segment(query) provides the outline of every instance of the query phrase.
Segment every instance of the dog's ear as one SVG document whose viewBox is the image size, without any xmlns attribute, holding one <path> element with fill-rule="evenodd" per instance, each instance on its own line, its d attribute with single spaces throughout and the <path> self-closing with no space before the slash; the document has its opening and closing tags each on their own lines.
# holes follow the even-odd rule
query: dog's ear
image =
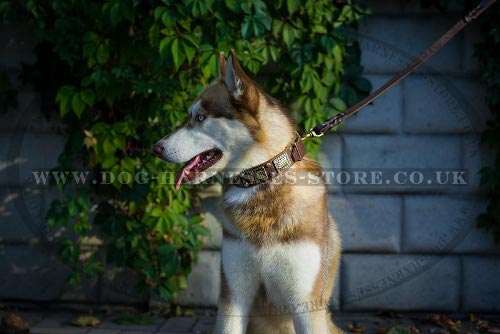
<svg viewBox="0 0 500 334">
<path fill-rule="evenodd" d="M 225 69 L 224 81 L 230 94 L 236 99 L 240 99 L 249 89 L 252 83 L 251 79 L 245 73 L 239 63 L 236 57 L 235 52 L 231 48 Z"/>
<path fill-rule="evenodd" d="M 220 52 L 219 55 L 219 77 L 223 79 L 225 77 L 226 69 L 226 60 L 224 54 L 224 52 Z"/>
</svg>

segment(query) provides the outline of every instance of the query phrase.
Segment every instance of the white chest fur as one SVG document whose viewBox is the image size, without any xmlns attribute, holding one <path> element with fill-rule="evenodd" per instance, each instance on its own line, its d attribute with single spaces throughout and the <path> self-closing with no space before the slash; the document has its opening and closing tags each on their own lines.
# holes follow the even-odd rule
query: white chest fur
<svg viewBox="0 0 500 334">
<path fill-rule="evenodd" d="M 309 241 L 303 241 L 284 244 L 275 244 L 258 248 L 245 241 L 230 239 L 224 239 L 222 250 L 222 259 L 223 269 L 232 294 L 239 294 L 252 295 L 248 290 L 257 289 L 263 283 L 270 301 L 276 305 L 305 302 L 309 301 L 312 290 L 320 269 L 321 255 L 319 244 Z"/>
</svg>

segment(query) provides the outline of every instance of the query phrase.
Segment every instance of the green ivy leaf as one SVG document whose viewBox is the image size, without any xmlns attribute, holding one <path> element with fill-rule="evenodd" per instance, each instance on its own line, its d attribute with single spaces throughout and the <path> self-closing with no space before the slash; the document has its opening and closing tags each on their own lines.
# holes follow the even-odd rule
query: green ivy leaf
<svg viewBox="0 0 500 334">
<path fill-rule="evenodd" d="M 249 17 L 246 17 L 243 21 L 241 25 L 241 33 L 243 37 L 244 38 L 249 38 L 250 28 L 252 21 Z"/>
<path fill-rule="evenodd" d="M 177 18 L 172 10 L 164 10 L 162 16 L 161 16 L 163 24 L 167 27 L 172 27 L 176 24 L 177 20 Z"/>
<path fill-rule="evenodd" d="M 118 2 L 116 2 L 111 8 L 110 12 L 112 25 L 115 26 L 122 21 L 122 13 L 120 7 L 120 3 Z"/>
<path fill-rule="evenodd" d="M 80 280 L 81 282 L 80 275 L 78 272 L 72 272 L 67 279 L 68 284 L 73 287 L 76 287 L 80 285 Z"/>
<path fill-rule="evenodd" d="M 96 56 L 99 64 L 102 65 L 108 61 L 109 57 L 109 51 L 110 53 L 109 46 L 109 41 L 107 42 L 102 44 L 98 47 Z"/>
<path fill-rule="evenodd" d="M 72 108 L 77 117 L 80 119 L 85 107 L 82 97 L 80 93 L 76 93 L 78 94 L 74 94 L 71 102 Z"/>
<path fill-rule="evenodd" d="M 183 35 L 183 39 L 188 42 L 186 43 L 189 44 L 193 47 L 197 49 L 198 47 L 199 49 L 199 44 L 195 37 L 191 35 L 187 34 L 185 35 Z"/>
<path fill-rule="evenodd" d="M 344 101 L 341 99 L 337 97 L 330 99 L 330 103 L 333 107 L 335 109 L 340 112 L 345 111 L 347 107 Z"/>
<path fill-rule="evenodd" d="M 353 81 L 353 82 L 357 89 L 358 89 L 363 92 L 369 93 L 371 90 L 372 86 L 370 82 L 367 79 L 363 78 L 357 78 L 357 79 Z"/>
<path fill-rule="evenodd" d="M 176 249 L 176 247 L 170 244 L 164 244 L 156 248 L 156 252 L 161 255 L 168 255 L 174 253 Z"/>
<path fill-rule="evenodd" d="M 168 224 L 167 220 L 163 217 L 160 217 L 156 226 L 156 229 L 159 234 L 163 236 L 164 235 L 167 233 L 168 229 Z"/>
<path fill-rule="evenodd" d="M 159 6 L 155 8 L 154 13 L 154 17 L 155 21 L 157 21 L 161 18 L 163 22 L 163 18 L 162 17 L 166 10 L 167 10 L 166 7 L 162 6 Z"/>
<path fill-rule="evenodd" d="M 290 14 L 292 14 L 296 12 L 300 7 L 300 1 L 298 0 L 287 0 L 287 8 Z"/>
<path fill-rule="evenodd" d="M 284 23 L 282 32 L 283 36 L 283 40 L 287 46 L 287 47 L 291 47 L 295 39 L 295 38 L 294 34 L 290 25 Z"/>
<path fill-rule="evenodd" d="M 185 54 L 181 52 L 180 43 L 178 39 L 176 39 L 172 42 L 171 51 L 174 63 L 175 68 L 179 69 L 180 65 L 183 63 L 185 58 Z"/>
<path fill-rule="evenodd" d="M 122 167 L 132 173 L 135 171 L 135 167 L 136 165 L 135 161 L 131 158 L 130 157 L 126 157 L 122 159 L 121 163 Z"/>
<path fill-rule="evenodd" d="M 114 154 L 116 150 L 116 146 L 113 144 L 112 139 L 111 141 L 109 137 L 105 139 L 104 138 L 103 147 L 104 153 L 107 155 L 114 155 Z"/>
<path fill-rule="evenodd" d="M 85 103 L 89 106 L 92 106 L 94 102 L 95 96 L 94 91 L 90 89 L 86 89 L 81 92 L 81 97 L 84 103 Z"/>
<path fill-rule="evenodd" d="M 83 45 L 82 44 L 83 56 L 86 57 L 91 57 L 94 53 L 97 47 L 99 40 L 99 35 L 98 35 L 94 32 L 87 32 L 82 39 Z"/>
<path fill-rule="evenodd" d="M 162 39 L 159 45 L 159 52 L 161 57 L 164 58 L 169 54 L 170 45 L 171 45 L 173 38 L 171 37 L 166 37 Z"/>
<path fill-rule="evenodd" d="M 74 87 L 70 86 L 62 86 L 59 90 L 56 97 L 56 101 L 59 103 L 59 108 L 61 116 L 63 116 L 69 112 L 71 107 L 71 103 L 74 93 Z"/>
<path fill-rule="evenodd" d="M 131 4 L 127 1 L 124 1 L 120 3 L 121 13 L 128 21 L 133 22 L 135 18 L 135 11 L 133 5 Z"/>
<path fill-rule="evenodd" d="M 188 62 L 190 65 L 195 55 L 195 50 L 192 46 L 191 48 L 187 43 L 182 43 L 185 54 L 187 56 Z"/>
</svg>

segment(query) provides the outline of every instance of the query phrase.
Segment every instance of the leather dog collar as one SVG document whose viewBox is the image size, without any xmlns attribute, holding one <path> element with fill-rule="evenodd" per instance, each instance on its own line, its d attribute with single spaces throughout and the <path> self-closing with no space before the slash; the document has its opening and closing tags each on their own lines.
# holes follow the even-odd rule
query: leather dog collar
<svg viewBox="0 0 500 334">
<path fill-rule="evenodd" d="M 278 176 L 287 170 L 296 162 L 302 160 L 306 153 L 306 149 L 300 135 L 294 142 L 278 154 L 265 162 L 254 167 L 245 170 L 237 175 L 234 176 L 229 179 L 229 184 L 239 187 L 246 188 L 266 182 L 271 179 Z"/>
</svg>

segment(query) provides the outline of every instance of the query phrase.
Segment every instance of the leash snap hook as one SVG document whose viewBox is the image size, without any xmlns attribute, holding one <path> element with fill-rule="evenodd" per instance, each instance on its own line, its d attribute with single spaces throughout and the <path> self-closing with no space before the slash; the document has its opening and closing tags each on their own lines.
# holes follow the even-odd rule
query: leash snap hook
<svg viewBox="0 0 500 334">
<path fill-rule="evenodd" d="M 307 138 L 315 138 L 322 137 L 325 133 L 328 126 L 328 124 L 326 123 L 322 123 L 318 125 L 317 125 L 309 130 L 308 133 L 304 139 Z"/>
<path fill-rule="evenodd" d="M 311 128 L 308 132 L 304 137 L 301 137 L 301 140 L 304 140 L 310 138 L 316 138 L 321 137 L 325 134 L 323 133 L 317 134 L 314 130 L 314 128 Z"/>
</svg>

